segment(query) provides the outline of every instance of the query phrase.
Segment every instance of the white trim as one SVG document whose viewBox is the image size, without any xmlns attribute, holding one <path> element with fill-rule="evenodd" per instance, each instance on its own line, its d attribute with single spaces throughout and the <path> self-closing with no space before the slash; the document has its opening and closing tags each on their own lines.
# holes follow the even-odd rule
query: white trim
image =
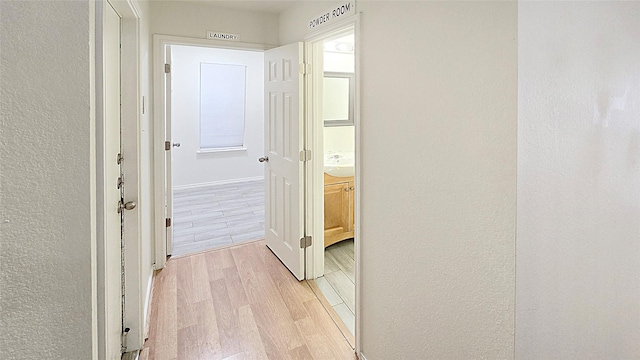
<svg viewBox="0 0 640 360">
<path fill-rule="evenodd" d="M 148 203 L 141 201 L 142 187 L 140 180 L 141 167 L 140 160 L 141 151 L 140 146 L 141 141 L 140 122 L 141 107 L 140 100 L 141 89 L 140 34 L 139 24 L 140 18 L 140 9 L 137 0 L 116 0 L 111 3 L 121 15 L 121 105 L 123 147 L 122 154 L 125 159 L 123 163 L 127 184 L 125 186 L 125 201 L 135 200 L 140 206 L 134 211 L 125 212 L 125 272 L 126 276 L 125 287 L 125 326 L 131 329 L 127 337 L 127 351 L 142 349 L 144 338 L 144 304 L 146 292 L 144 288 L 145 282 L 142 278 L 142 243 L 141 239 L 142 231 L 141 227 L 142 219 L 140 208 Z"/>
<path fill-rule="evenodd" d="M 162 269 L 166 263 L 167 249 L 165 219 L 165 155 L 164 144 L 165 138 L 166 116 L 165 112 L 166 108 L 164 92 L 164 81 L 165 47 L 172 45 L 194 46 L 252 51 L 263 51 L 277 46 L 272 45 L 238 42 L 233 42 L 153 34 L 153 48 L 152 85 L 154 93 L 154 109 L 152 123 L 151 139 L 153 158 L 151 173 L 153 174 L 152 184 L 153 192 L 153 242 L 155 251 L 154 262 L 154 270 Z"/>
<path fill-rule="evenodd" d="M 194 189 L 202 187 L 221 185 L 239 183 L 247 182 L 264 180 L 264 176 L 258 176 L 260 177 L 243 178 L 227 180 L 216 181 L 203 183 L 190 184 L 186 185 L 174 186 L 173 189 L 174 191 L 179 190 L 185 190 Z"/>
<path fill-rule="evenodd" d="M 184 37 L 167 35 L 157 34 L 153 34 L 154 43 L 158 40 L 164 45 L 174 45 L 195 46 L 216 48 L 229 49 L 261 51 L 276 47 L 278 45 L 262 44 L 239 42 L 233 42 L 217 40 L 212 40 L 197 38 Z"/>
<path fill-rule="evenodd" d="M 363 353 L 361 351 L 359 354 L 359 359 L 362 360 L 367 360 Z"/>
<path fill-rule="evenodd" d="M 115 9 L 121 19 L 121 32 L 120 36 L 121 48 L 121 114 L 124 142 L 123 154 L 127 159 L 124 164 L 127 177 L 127 200 L 133 200 L 140 203 L 138 196 L 141 192 L 141 185 L 139 181 L 140 167 L 139 159 L 140 153 L 139 105 L 140 91 L 140 43 L 139 26 L 140 10 L 137 0 L 109 0 L 110 5 Z M 105 295 L 105 278 L 98 278 L 97 266 L 104 257 L 104 250 L 97 246 L 99 241 L 103 246 L 104 236 L 102 232 L 104 221 L 103 216 L 107 210 L 101 198 L 105 186 L 97 180 L 104 175 L 104 162 L 102 149 L 104 133 L 101 123 L 104 119 L 99 111 L 103 111 L 102 98 L 102 65 L 103 25 L 101 19 L 104 14 L 104 2 L 91 2 L 92 24 L 92 45 L 91 50 L 93 62 L 92 75 L 92 123 L 93 143 L 91 156 L 92 188 L 92 195 L 91 199 L 95 213 L 95 236 L 93 253 L 96 289 L 94 287 L 94 317 L 97 321 L 94 331 L 95 343 L 92 357 L 102 358 L 101 349 L 104 350 L 105 334 L 104 323 L 100 323 L 98 304 Z M 142 294 L 145 290 L 140 278 L 141 274 L 142 246 L 140 225 L 141 221 L 140 210 L 127 212 L 125 232 L 125 271 L 127 275 L 125 284 L 126 304 L 125 312 L 126 326 L 131 328 L 128 338 L 129 351 L 142 348 L 144 316 L 141 310 L 144 306 Z"/>
<path fill-rule="evenodd" d="M 143 308 L 144 319 L 143 322 L 143 338 L 146 338 L 148 336 L 148 332 L 150 320 L 150 309 L 153 284 L 155 278 L 154 271 L 151 269 L 149 278 L 147 284 L 147 288 Z"/>
<path fill-rule="evenodd" d="M 212 154 L 219 153 L 234 152 L 238 152 L 247 151 L 247 148 L 243 147 L 230 147 L 226 148 L 215 148 L 201 149 L 195 152 L 198 154 Z"/>
<path fill-rule="evenodd" d="M 355 177 L 354 181 L 355 189 L 355 221 L 354 234 L 355 240 L 354 244 L 355 268 L 355 320 L 355 350 L 363 356 L 361 352 L 361 325 L 362 321 L 361 312 L 363 300 L 362 299 L 362 272 L 361 249 L 360 245 L 363 240 L 361 234 L 361 212 L 363 208 L 361 198 L 362 171 L 361 132 L 361 69 L 362 59 L 360 50 L 361 46 L 360 18 L 360 14 L 356 12 L 354 21 L 355 49 L 354 48 L 355 60 L 355 84 L 356 88 L 355 93 L 354 119 L 355 141 Z"/>
</svg>

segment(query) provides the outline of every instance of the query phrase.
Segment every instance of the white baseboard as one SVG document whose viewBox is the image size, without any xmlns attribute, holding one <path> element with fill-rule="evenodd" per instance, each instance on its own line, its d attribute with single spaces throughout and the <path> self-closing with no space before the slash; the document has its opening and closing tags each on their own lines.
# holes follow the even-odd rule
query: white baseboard
<svg viewBox="0 0 640 360">
<path fill-rule="evenodd" d="M 201 187 L 210 186 L 230 184 L 237 183 L 255 181 L 264 180 L 263 176 L 258 177 L 244 178 L 218 181 L 209 182 L 203 183 L 189 184 L 185 185 L 175 186 L 173 188 L 174 191 L 179 190 L 184 190 L 193 189 Z"/>
<path fill-rule="evenodd" d="M 366 358 L 362 353 L 361 351 L 359 355 L 359 360 L 367 360 Z"/>
<path fill-rule="evenodd" d="M 143 335 L 143 339 L 149 337 L 150 308 L 150 304 L 152 293 L 153 283 L 155 275 L 155 271 L 153 267 L 151 270 L 147 285 L 147 289 L 145 299 L 143 306 L 144 315 L 143 322 L 144 326 Z"/>
</svg>

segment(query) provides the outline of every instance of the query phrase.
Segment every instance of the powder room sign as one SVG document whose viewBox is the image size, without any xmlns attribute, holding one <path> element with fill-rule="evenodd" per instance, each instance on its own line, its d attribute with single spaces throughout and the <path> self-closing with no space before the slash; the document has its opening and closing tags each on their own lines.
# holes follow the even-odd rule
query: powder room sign
<svg viewBox="0 0 640 360">
<path fill-rule="evenodd" d="M 238 34 L 227 33 L 212 31 L 207 31 L 207 39 L 214 40 L 236 41 L 238 41 L 240 38 Z"/>
<path fill-rule="evenodd" d="M 355 14 L 355 2 L 349 1 L 337 6 L 333 7 L 319 15 L 314 17 L 309 21 L 308 25 L 309 29 L 317 29 L 322 26 L 334 22 L 339 19 L 345 18 L 351 15 Z"/>
</svg>

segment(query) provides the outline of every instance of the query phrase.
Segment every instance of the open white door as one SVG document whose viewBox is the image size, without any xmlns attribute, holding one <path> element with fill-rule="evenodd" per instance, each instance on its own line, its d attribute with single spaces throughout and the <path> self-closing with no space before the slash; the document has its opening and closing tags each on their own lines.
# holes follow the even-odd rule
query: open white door
<svg viewBox="0 0 640 360">
<path fill-rule="evenodd" d="M 265 171 L 266 194 L 265 201 L 265 241 L 267 245 L 292 273 L 300 280 L 304 280 L 304 249 L 301 245 L 304 234 L 304 214 L 303 177 L 304 163 L 300 160 L 303 147 L 303 108 L 301 104 L 304 79 L 299 70 L 303 57 L 303 43 L 295 43 L 265 51 L 265 156 L 259 160 L 266 164 Z"/>
</svg>

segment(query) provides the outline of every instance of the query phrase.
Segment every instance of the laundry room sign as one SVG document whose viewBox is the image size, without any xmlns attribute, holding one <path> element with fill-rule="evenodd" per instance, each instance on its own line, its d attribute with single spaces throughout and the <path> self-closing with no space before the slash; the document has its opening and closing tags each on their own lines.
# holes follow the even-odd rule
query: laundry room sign
<svg viewBox="0 0 640 360">
<path fill-rule="evenodd" d="M 348 1 L 339 6 L 335 6 L 319 15 L 312 18 L 308 23 L 309 29 L 316 29 L 323 26 L 336 21 L 336 20 L 348 17 L 349 16 L 355 14 L 355 1 Z"/>
<path fill-rule="evenodd" d="M 227 33 L 212 31 L 207 31 L 207 39 L 214 40 L 236 41 L 240 39 L 239 35 L 235 34 Z"/>
</svg>

